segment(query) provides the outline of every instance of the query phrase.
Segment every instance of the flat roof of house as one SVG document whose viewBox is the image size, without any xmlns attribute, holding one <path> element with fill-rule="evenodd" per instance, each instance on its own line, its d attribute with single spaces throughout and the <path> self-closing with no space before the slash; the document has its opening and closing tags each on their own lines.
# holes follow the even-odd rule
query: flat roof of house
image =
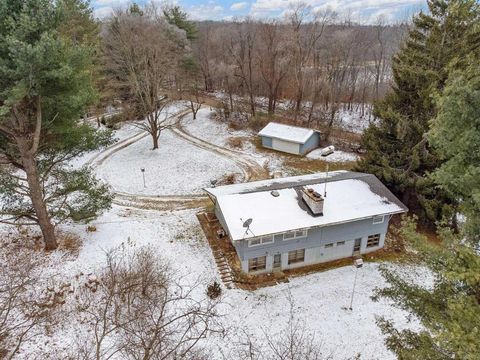
<svg viewBox="0 0 480 360">
<path fill-rule="evenodd" d="M 263 128 L 257 135 L 275 138 L 295 143 L 304 144 L 315 132 L 314 130 L 310 129 L 287 125 L 282 124 L 274 122 L 271 122 Z"/>
<path fill-rule="evenodd" d="M 378 215 L 387 215 L 405 212 L 409 210 L 373 175 L 346 171 L 337 171 L 328 173 L 327 196 L 324 201 L 323 216 L 313 216 L 311 212 L 302 199 L 300 191 L 305 185 L 324 195 L 326 173 L 321 173 L 284 178 L 229 185 L 205 189 L 209 194 L 215 198 L 221 211 L 226 224 L 227 230 L 233 241 L 259 236 L 285 232 L 286 231 L 339 224 L 369 218 Z M 250 232 L 246 235 L 243 221 L 251 218 Z M 271 194 L 271 190 L 277 190 L 280 195 L 276 197 Z"/>
</svg>

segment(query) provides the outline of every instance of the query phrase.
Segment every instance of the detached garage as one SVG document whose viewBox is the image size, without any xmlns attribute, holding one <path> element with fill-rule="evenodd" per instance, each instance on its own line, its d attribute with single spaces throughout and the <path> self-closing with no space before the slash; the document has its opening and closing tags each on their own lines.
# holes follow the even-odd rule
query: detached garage
<svg viewBox="0 0 480 360">
<path fill-rule="evenodd" d="M 272 149 L 292 154 L 303 155 L 318 147 L 320 140 L 320 135 L 318 131 L 310 129 L 270 122 L 269 124 L 262 129 L 259 133 L 262 139 L 262 146 L 266 148 Z"/>
</svg>

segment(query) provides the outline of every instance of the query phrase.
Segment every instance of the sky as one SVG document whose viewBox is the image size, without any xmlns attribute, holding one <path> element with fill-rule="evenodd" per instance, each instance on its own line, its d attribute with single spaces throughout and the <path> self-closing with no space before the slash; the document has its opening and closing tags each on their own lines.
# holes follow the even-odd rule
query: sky
<svg viewBox="0 0 480 360">
<path fill-rule="evenodd" d="M 297 0 L 193 0 L 174 0 L 170 2 L 179 5 L 188 13 L 193 20 L 231 20 L 235 18 L 251 17 L 260 19 L 281 18 L 287 13 L 291 4 L 298 2 Z M 426 0 L 302 0 L 315 10 L 330 10 L 336 12 L 340 18 L 348 16 L 351 20 L 364 23 L 374 23 L 380 19 L 391 24 L 407 20 L 415 13 L 426 8 Z M 124 7 L 133 1 L 131 0 L 91 0 L 95 14 L 99 19 L 108 16 L 115 7 Z M 136 0 L 140 5 L 147 0 Z M 161 0 L 153 0 L 159 2 L 165 2 Z"/>
</svg>

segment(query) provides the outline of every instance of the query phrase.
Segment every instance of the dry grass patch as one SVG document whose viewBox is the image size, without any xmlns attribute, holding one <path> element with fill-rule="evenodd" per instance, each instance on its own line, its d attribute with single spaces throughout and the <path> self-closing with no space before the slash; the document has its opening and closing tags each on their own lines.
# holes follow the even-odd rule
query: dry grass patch
<svg viewBox="0 0 480 360">
<path fill-rule="evenodd" d="M 58 233 L 57 231 L 58 250 L 63 251 L 69 254 L 74 256 L 78 256 L 80 250 L 83 245 L 82 239 L 77 235 L 69 232 L 59 231 Z"/>
<path fill-rule="evenodd" d="M 244 137 L 232 137 L 227 140 L 227 145 L 231 148 L 238 149 L 242 149 L 244 145 L 244 142 L 248 139 Z"/>
</svg>

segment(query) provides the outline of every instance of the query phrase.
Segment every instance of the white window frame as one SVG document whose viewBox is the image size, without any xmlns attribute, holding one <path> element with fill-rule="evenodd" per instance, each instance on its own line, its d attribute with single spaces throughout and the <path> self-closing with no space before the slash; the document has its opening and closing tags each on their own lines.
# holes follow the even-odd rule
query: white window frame
<svg viewBox="0 0 480 360">
<path fill-rule="evenodd" d="M 373 224 L 380 224 L 384 222 L 384 220 L 385 216 L 383 215 L 378 215 L 373 217 Z"/>
<path fill-rule="evenodd" d="M 248 242 L 248 247 L 254 247 L 263 245 L 270 244 L 274 242 L 274 235 L 267 235 L 263 236 L 251 239 Z M 258 241 L 260 242 L 253 244 L 252 242 L 254 241 Z"/>
<path fill-rule="evenodd" d="M 345 245 L 346 242 L 344 241 L 338 241 L 336 244 L 336 246 L 341 246 Z"/>
<path fill-rule="evenodd" d="M 304 238 L 308 236 L 308 230 L 306 229 L 301 229 L 297 230 L 294 230 L 283 233 L 283 241 L 287 241 L 297 239 Z M 293 233 L 293 237 L 289 237 L 287 239 L 284 235 L 292 233 Z"/>
</svg>

